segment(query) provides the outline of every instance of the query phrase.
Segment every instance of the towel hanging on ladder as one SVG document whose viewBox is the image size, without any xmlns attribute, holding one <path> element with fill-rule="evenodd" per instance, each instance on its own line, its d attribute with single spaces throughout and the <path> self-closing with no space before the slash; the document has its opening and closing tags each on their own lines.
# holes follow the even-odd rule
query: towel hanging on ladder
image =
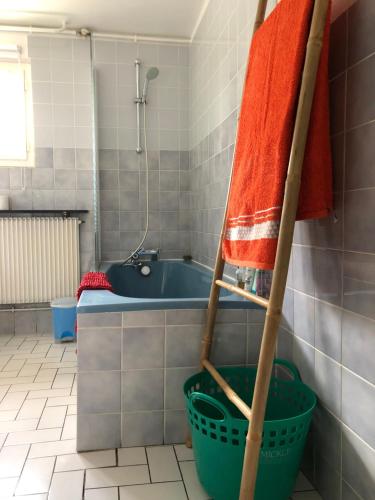
<svg viewBox="0 0 375 500">
<path fill-rule="evenodd" d="M 225 237 L 223 243 L 223 257 L 225 261 L 240 266 L 247 266 L 262 269 L 273 269 L 276 252 L 280 218 L 299 91 L 314 0 L 282 0 L 255 34 L 250 48 L 248 69 L 245 79 L 227 214 Z M 332 209 L 332 168 L 329 132 L 328 59 L 330 21 L 328 18 L 318 72 L 302 174 L 297 220 L 327 216 Z"/>
</svg>

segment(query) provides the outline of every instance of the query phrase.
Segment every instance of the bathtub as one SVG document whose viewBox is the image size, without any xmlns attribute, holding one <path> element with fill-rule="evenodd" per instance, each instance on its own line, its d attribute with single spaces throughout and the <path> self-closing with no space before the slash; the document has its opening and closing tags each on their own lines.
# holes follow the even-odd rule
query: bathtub
<svg viewBox="0 0 375 500">
<path fill-rule="evenodd" d="M 104 291 L 84 291 L 78 305 L 78 313 L 92 312 L 173 309 L 207 309 L 212 277 L 212 272 L 200 265 L 192 262 L 174 261 L 167 261 L 147 262 L 151 269 L 151 274 L 146 277 L 141 275 L 139 269 L 131 266 L 121 266 L 121 264 L 105 264 L 102 269 L 107 275 L 112 285 L 114 292 Z M 253 308 L 257 306 L 244 299 L 233 294 L 222 288 L 219 303 L 219 308 Z"/>
<path fill-rule="evenodd" d="M 150 262 L 152 274 L 144 278 L 135 268 L 113 264 L 103 267 L 115 291 L 84 291 L 78 304 L 77 329 L 78 376 L 77 381 L 78 412 L 77 419 L 77 451 L 83 451 L 163 444 L 182 443 L 187 431 L 182 385 L 188 377 L 200 370 L 199 363 L 202 333 L 204 329 L 212 273 L 204 267 L 191 262 L 175 261 Z M 265 310 L 222 289 L 211 359 L 218 366 L 254 365 L 257 359 Z"/>
</svg>

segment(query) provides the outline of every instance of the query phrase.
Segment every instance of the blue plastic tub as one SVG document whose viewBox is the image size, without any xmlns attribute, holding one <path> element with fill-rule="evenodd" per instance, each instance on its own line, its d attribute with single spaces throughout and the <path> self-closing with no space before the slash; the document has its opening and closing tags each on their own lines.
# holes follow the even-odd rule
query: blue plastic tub
<svg viewBox="0 0 375 500">
<path fill-rule="evenodd" d="M 76 332 L 77 306 L 77 300 L 74 298 L 67 297 L 69 298 L 63 298 L 55 299 L 51 304 L 53 320 L 54 337 L 56 341 L 65 341 L 74 340 L 76 335 L 75 330 Z"/>
</svg>

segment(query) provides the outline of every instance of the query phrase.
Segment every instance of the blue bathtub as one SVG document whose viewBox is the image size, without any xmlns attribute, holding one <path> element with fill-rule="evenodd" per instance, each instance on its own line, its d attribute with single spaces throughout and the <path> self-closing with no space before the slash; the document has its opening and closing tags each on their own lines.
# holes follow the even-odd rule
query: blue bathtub
<svg viewBox="0 0 375 500">
<path fill-rule="evenodd" d="M 151 275 L 147 277 L 142 276 L 138 270 L 130 266 L 122 266 L 118 264 L 105 265 L 103 269 L 106 273 L 113 287 L 114 293 L 102 290 L 94 291 L 83 291 L 78 306 L 78 313 L 127 311 L 136 310 L 181 309 L 203 309 L 207 308 L 212 276 L 212 272 L 206 268 L 193 262 L 175 261 L 167 261 L 149 262 L 151 269 Z M 259 307 L 225 290 L 221 290 L 219 308 L 242 309 L 258 308 Z"/>
</svg>

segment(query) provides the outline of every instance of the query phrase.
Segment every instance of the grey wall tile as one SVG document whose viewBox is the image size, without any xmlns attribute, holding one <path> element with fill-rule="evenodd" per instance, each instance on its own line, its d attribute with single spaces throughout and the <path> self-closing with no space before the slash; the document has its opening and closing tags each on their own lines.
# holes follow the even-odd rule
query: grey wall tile
<svg viewBox="0 0 375 500">
<path fill-rule="evenodd" d="M 223 324 L 217 324 L 215 328 L 214 339 L 211 352 L 211 357 L 213 362 L 218 365 L 242 365 L 246 363 L 246 343 L 247 329 L 245 324 L 235 324 L 231 325 Z"/>
<path fill-rule="evenodd" d="M 131 311 L 123 313 L 123 326 L 126 327 L 154 326 L 161 326 L 165 324 L 165 315 L 164 311 L 160 310 L 156 310 L 154 311 Z"/>
<path fill-rule="evenodd" d="M 87 329 L 78 330 L 78 367 L 79 371 L 98 370 L 117 370 L 121 369 L 121 328 L 89 328 Z"/>
<path fill-rule="evenodd" d="M 342 480 L 341 486 L 342 496 L 342 500 L 360 500 L 360 498 L 349 485 L 346 481 Z"/>
<path fill-rule="evenodd" d="M 375 321 L 344 311 L 343 317 L 342 340 L 342 364 L 355 373 L 370 381 L 371 383 L 375 383 L 375 361 L 373 353 L 375 352 Z"/>
<path fill-rule="evenodd" d="M 308 295 L 303 294 L 298 292 L 294 292 L 294 331 L 296 335 L 304 340 L 313 346 L 314 346 L 315 342 L 314 328 L 315 322 L 314 303 L 314 299 Z"/>
<path fill-rule="evenodd" d="M 96 313 L 78 314 L 78 328 L 99 327 L 122 327 L 122 312 L 113 312 L 111 313 Z"/>
<path fill-rule="evenodd" d="M 375 310 L 373 297 L 375 293 L 375 255 L 360 253 L 344 252 L 344 264 L 343 273 L 344 277 L 343 288 L 343 304 L 344 308 L 370 318 L 375 319 Z"/>
<path fill-rule="evenodd" d="M 183 309 L 179 310 L 166 310 L 166 325 L 187 325 L 204 324 L 206 315 L 206 311 L 201 309 Z"/>
<path fill-rule="evenodd" d="M 335 500 L 341 500 L 341 474 L 332 468 L 332 464 L 321 457 L 317 457 L 316 461 L 315 474 L 315 484 L 320 495 L 324 498 Z"/>
<path fill-rule="evenodd" d="M 375 51 L 375 43 L 373 35 L 373 20 L 375 15 L 374 4 L 371 0 L 361 0 L 360 2 L 356 2 L 348 11 L 348 34 L 349 38 L 348 42 L 349 54 L 349 63 L 352 64 L 365 57 Z"/>
<path fill-rule="evenodd" d="M 11 311 L 0 311 L 0 334 L 3 335 L 14 335 L 15 331 L 14 318 L 15 314 Z"/>
<path fill-rule="evenodd" d="M 342 453 L 341 436 L 341 421 L 328 411 L 325 407 L 318 403 L 313 415 L 313 420 L 312 424 L 315 448 L 317 455 L 323 458 L 331 464 L 334 470 L 341 473 L 341 457 Z"/>
<path fill-rule="evenodd" d="M 315 350 L 313 347 L 301 340 L 294 336 L 293 351 L 293 360 L 299 370 L 301 375 L 302 381 L 314 389 L 315 385 Z"/>
<path fill-rule="evenodd" d="M 144 412 L 124 413 L 123 417 L 121 446 L 125 447 L 129 447 L 149 445 L 158 445 L 163 444 L 163 436 L 164 414 L 161 410 L 157 412 Z"/>
<path fill-rule="evenodd" d="M 52 333 L 53 329 L 52 320 L 52 313 L 51 309 L 46 309 L 48 310 L 37 310 L 36 313 L 36 328 L 37 334 L 41 334 Z"/>
<path fill-rule="evenodd" d="M 357 189 L 362 188 L 375 187 L 374 159 L 375 153 L 375 124 L 371 123 L 349 131 L 346 136 L 346 158 L 345 189 Z"/>
<path fill-rule="evenodd" d="M 76 181 L 76 172 L 72 170 L 67 170 L 61 169 L 59 170 L 55 170 L 54 174 L 55 176 L 54 183 L 55 181 L 55 189 L 76 189 L 77 186 Z"/>
<path fill-rule="evenodd" d="M 342 315 L 342 309 L 320 301 L 315 301 L 315 347 L 337 361 L 341 363 L 341 337 Z"/>
<path fill-rule="evenodd" d="M 189 432 L 186 414 L 185 410 L 169 410 L 165 412 L 165 424 L 164 443 L 167 444 L 183 443 L 185 442 Z"/>
<path fill-rule="evenodd" d="M 77 415 L 77 451 L 79 452 L 106 449 L 113 449 L 121 446 L 121 414 L 99 414 L 87 415 Z"/>
<path fill-rule="evenodd" d="M 348 70 L 348 75 L 347 114 L 347 123 L 350 128 L 360 124 L 366 123 L 374 119 L 375 113 L 375 104 L 371 98 L 373 89 L 375 84 L 375 55 L 371 56 Z"/>
<path fill-rule="evenodd" d="M 374 386 L 361 379 L 344 368 L 342 370 L 342 421 L 357 433 L 357 434 L 371 446 L 374 447 L 375 441 L 375 430 L 373 424 L 373 416 L 375 413 L 375 391 Z"/>
<path fill-rule="evenodd" d="M 375 253 L 375 239 L 368 236 L 374 234 L 375 228 L 375 218 L 372 216 L 375 210 L 375 189 L 368 189 L 370 190 L 349 191 L 345 193 L 345 222 L 344 239 L 345 249 L 354 251 Z"/>
<path fill-rule="evenodd" d="M 164 392 L 163 388 L 164 384 L 164 374 L 162 369 L 154 370 L 134 370 L 123 372 L 122 377 L 122 410 L 126 412 L 143 411 L 159 410 L 163 409 L 163 405 Z"/>
<path fill-rule="evenodd" d="M 315 288 L 314 277 L 315 270 L 314 261 L 314 250 L 310 248 L 297 246 L 293 246 L 293 277 L 294 287 L 299 290 L 310 295 L 314 295 Z"/>
<path fill-rule="evenodd" d="M 78 414 L 107 413 L 117 413 L 121 411 L 121 375 L 120 371 L 103 371 L 99 372 L 82 372 L 78 373 L 78 393 L 80 396 L 78 399 Z"/>
<path fill-rule="evenodd" d="M 315 390 L 321 402 L 335 415 L 339 417 L 341 416 L 341 366 L 328 357 L 316 350 L 315 355 Z"/>
<path fill-rule="evenodd" d="M 165 409 L 171 410 L 172 409 L 177 410 L 181 410 L 185 409 L 185 402 L 184 397 L 183 386 L 187 379 L 199 371 L 199 367 L 197 366 L 193 368 L 167 368 L 165 374 Z"/>
<path fill-rule="evenodd" d="M 15 335 L 29 335 L 36 334 L 37 319 L 36 312 L 32 310 L 26 311 L 20 310 L 15 313 L 14 321 Z"/>
<path fill-rule="evenodd" d="M 53 149 L 51 148 L 36 148 L 35 151 L 35 166 L 37 167 L 48 168 L 52 168 L 53 166 Z"/>
<path fill-rule="evenodd" d="M 166 326 L 166 358 L 165 362 L 167 367 L 191 367 L 196 366 L 199 359 L 202 333 L 202 325 L 186 325 L 182 326 Z"/>
<path fill-rule="evenodd" d="M 127 328 L 123 330 L 122 359 L 122 370 L 152 368 L 164 368 L 164 363 L 165 327 L 141 327 L 139 328 Z"/>
<path fill-rule="evenodd" d="M 330 55 L 329 59 L 330 65 L 329 72 L 331 78 L 337 75 L 342 72 L 346 69 L 347 35 L 347 14 L 345 13 L 333 22 L 331 26 L 330 43 Z"/>
<path fill-rule="evenodd" d="M 335 134 L 344 130 L 345 106 L 345 102 L 346 80 L 345 75 L 340 75 L 330 82 L 330 117 L 331 133 Z"/>
<path fill-rule="evenodd" d="M 263 324 L 248 324 L 247 327 L 247 352 L 246 363 L 252 365 L 258 363 L 259 356 L 261 343 L 263 334 Z"/>
<path fill-rule="evenodd" d="M 314 253 L 314 273 L 313 277 L 315 282 L 315 296 L 320 299 L 340 306 L 342 302 L 342 253 L 337 251 L 316 249 Z"/>
<path fill-rule="evenodd" d="M 53 163 L 55 169 L 75 169 L 75 153 L 74 149 L 70 148 L 54 148 L 53 155 Z"/>
<path fill-rule="evenodd" d="M 375 470 L 375 454 L 374 450 L 370 448 L 353 433 L 348 429 L 344 427 L 342 437 L 343 443 L 342 472 L 344 480 L 348 482 L 359 495 L 363 499 L 370 499 L 374 498 Z"/>
</svg>

